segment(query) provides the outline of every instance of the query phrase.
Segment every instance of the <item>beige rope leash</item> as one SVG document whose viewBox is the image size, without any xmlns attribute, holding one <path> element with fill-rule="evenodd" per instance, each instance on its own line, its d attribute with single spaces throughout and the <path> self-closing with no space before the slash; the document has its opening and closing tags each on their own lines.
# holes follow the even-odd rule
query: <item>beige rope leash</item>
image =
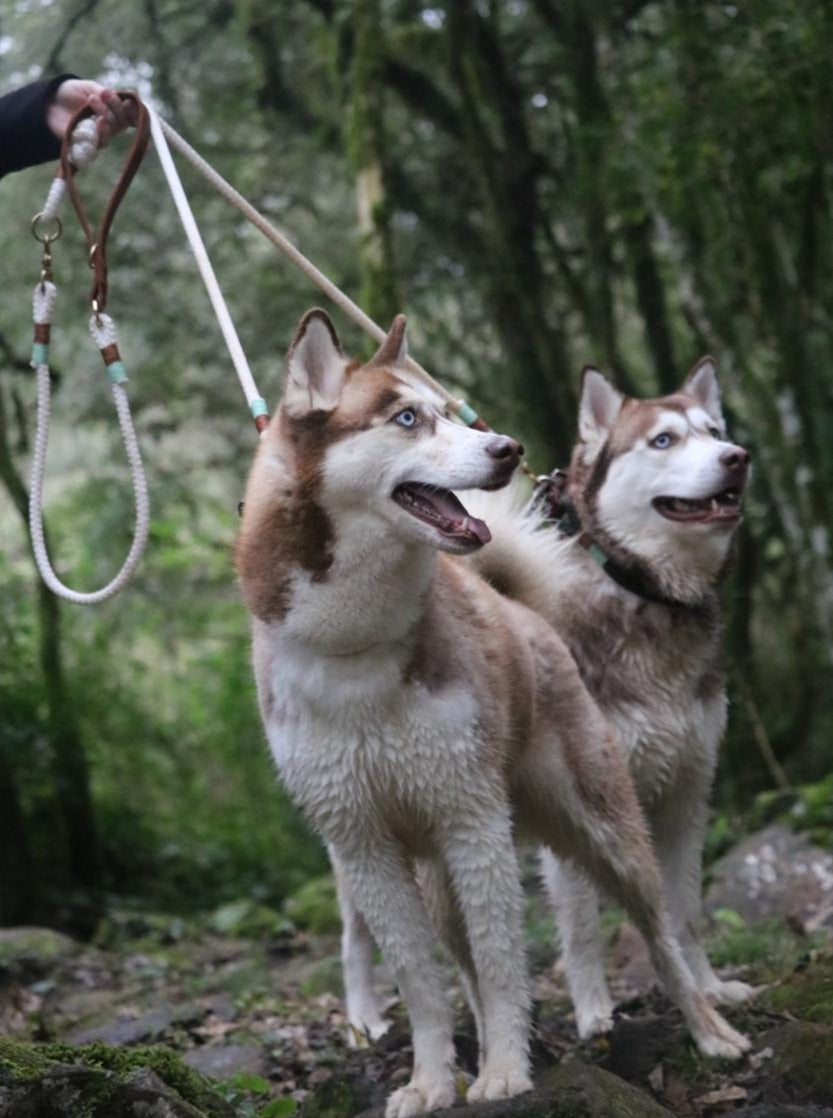
<svg viewBox="0 0 833 1118">
<path fill-rule="evenodd" d="M 166 138 L 209 182 L 221 195 L 233 205 L 283 253 L 351 319 L 375 340 L 381 344 L 387 333 L 322 272 L 283 234 L 226 180 L 185 140 L 162 118 L 154 114 Z M 426 382 L 446 403 L 448 409 L 467 425 L 482 430 L 489 430 L 488 426 L 466 402 L 457 398 L 437 381 L 413 358 L 407 357 L 407 367 Z"/>
</svg>

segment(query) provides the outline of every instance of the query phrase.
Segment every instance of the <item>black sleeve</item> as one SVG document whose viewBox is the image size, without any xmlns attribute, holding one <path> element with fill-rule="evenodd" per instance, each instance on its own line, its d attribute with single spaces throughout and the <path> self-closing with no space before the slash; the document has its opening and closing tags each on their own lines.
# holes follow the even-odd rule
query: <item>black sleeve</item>
<svg viewBox="0 0 833 1118">
<path fill-rule="evenodd" d="M 10 172 L 58 158 L 60 151 L 60 141 L 49 129 L 46 123 L 46 111 L 48 103 L 59 85 L 64 81 L 74 77 L 70 74 L 63 74 L 51 79 L 38 81 L 0 97 L 0 177 Z"/>
</svg>

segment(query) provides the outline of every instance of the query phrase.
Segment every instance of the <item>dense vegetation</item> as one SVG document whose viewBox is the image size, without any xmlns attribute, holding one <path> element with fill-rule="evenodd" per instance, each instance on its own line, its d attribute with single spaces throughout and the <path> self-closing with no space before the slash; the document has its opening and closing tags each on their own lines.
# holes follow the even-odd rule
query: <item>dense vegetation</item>
<svg viewBox="0 0 833 1118">
<path fill-rule="evenodd" d="M 704 351 L 716 354 L 735 437 L 751 449 L 756 469 L 736 567 L 726 591 L 733 716 L 716 798 L 727 812 L 744 809 L 758 790 L 818 780 L 828 771 L 833 719 L 833 561 L 829 529 L 833 523 L 833 72 L 833 8 L 827 0 L 738 6 L 706 0 L 450 0 L 430 7 L 415 0 L 141 0 L 14 0 L 0 15 L 0 84 L 8 89 L 41 72 L 68 70 L 152 95 L 181 132 L 380 322 L 405 308 L 415 355 L 449 385 L 461 387 L 492 423 L 523 438 L 539 471 L 564 462 L 572 438 L 579 367 L 594 362 L 634 394 L 672 390 Z M 86 610 L 59 605 L 35 577 L 25 527 L 34 388 L 27 362 L 30 294 L 40 263 L 27 224 L 48 188 L 50 168 L 31 170 L 2 181 L 0 363 L 0 920 L 90 921 L 106 894 L 141 897 L 163 907 L 206 905 L 245 894 L 277 901 L 323 865 L 323 855 L 277 790 L 259 728 L 247 658 L 247 627 L 230 564 L 236 504 L 255 439 L 235 380 L 152 152 L 122 212 L 112 245 L 111 309 L 118 323 L 154 502 L 148 556 L 130 589 L 107 606 Z M 53 349 L 58 377 L 48 485 L 48 525 L 62 571 L 79 587 L 104 581 L 126 550 L 131 503 L 108 392 L 85 332 L 87 275 L 82 238 L 72 220 L 54 253 L 61 296 Z M 276 397 L 283 350 L 298 316 L 321 297 L 200 181 L 187 176 L 203 231 L 263 392 Z M 117 155 L 101 159 L 82 186 L 93 206 L 117 172 Z M 339 319 L 354 352 L 367 343 Z"/>
</svg>

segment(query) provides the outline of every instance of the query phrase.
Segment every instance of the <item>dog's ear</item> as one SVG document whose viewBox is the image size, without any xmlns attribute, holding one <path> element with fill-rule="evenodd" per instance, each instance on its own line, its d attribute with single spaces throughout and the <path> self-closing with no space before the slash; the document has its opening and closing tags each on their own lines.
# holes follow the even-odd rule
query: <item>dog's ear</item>
<svg viewBox="0 0 833 1118">
<path fill-rule="evenodd" d="M 395 317 L 387 335 L 377 351 L 368 363 L 369 366 L 404 366 L 407 355 L 406 320 L 404 315 L 400 314 Z"/>
<path fill-rule="evenodd" d="M 313 410 L 330 410 L 337 405 L 343 387 L 347 362 L 334 326 L 326 312 L 316 307 L 305 314 L 298 326 L 287 355 L 283 404 L 291 415 L 302 415 Z"/>
<path fill-rule="evenodd" d="M 613 425 L 622 405 L 624 397 L 598 370 L 592 367 L 585 367 L 582 373 L 581 395 L 579 407 L 579 431 L 581 440 L 586 443 L 595 443 L 604 439 Z"/>
<path fill-rule="evenodd" d="M 705 356 L 695 365 L 682 387 L 681 392 L 695 398 L 709 415 L 721 425 L 724 421 L 722 411 L 720 389 L 715 362 L 711 356 Z"/>
</svg>

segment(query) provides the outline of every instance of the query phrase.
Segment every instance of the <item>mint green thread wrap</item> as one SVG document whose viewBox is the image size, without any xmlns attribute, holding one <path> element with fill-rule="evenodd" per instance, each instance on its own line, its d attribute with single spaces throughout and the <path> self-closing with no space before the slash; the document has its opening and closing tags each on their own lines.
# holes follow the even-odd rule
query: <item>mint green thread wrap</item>
<svg viewBox="0 0 833 1118">
<path fill-rule="evenodd" d="M 459 418 L 465 425 L 469 426 L 479 418 L 478 414 L 466 401 L 461 401 L 459 409 L 457 413 Z"/>
<path fill-rule="evenodd" d="M 249 406 L 253 417 L 256 418 L 262 415 L 268 415 L 268 407 L 266 401 L 262 398 L 258 397 L 251 400 Z"/>
<path fill-rule="evenodd" d="M 31 365 L 35 367 L 42 364 L 47 366 L 49 362 L 49 344 L 41 343 L 37 342 L 33 344 L 32 351 Z"/>
<path fill-rule="evenodd" d="M 126 368 L 123 362 L 119 360 L 111 363 L 106 366 L 108 376 L 111 383 L 116 384 L 124 383 L 128 380 L 128 376 Z"/>
</svg>

